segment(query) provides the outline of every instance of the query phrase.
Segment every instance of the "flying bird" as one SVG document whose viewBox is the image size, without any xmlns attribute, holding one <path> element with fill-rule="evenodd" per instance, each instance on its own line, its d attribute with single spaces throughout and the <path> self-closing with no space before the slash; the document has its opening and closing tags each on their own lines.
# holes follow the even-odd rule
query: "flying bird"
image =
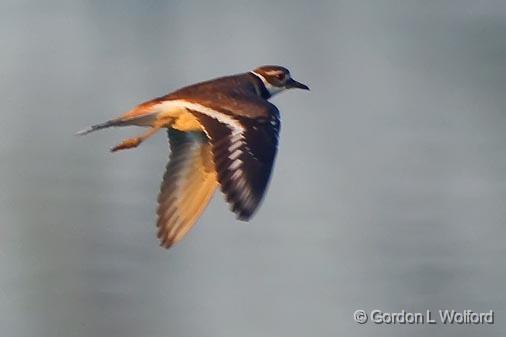
<svg viewBox="0 0 506 337">
<path fill-rule="evenodd" d="M 183 238 L 202 213 L 218 185 L 239 220 L 248 221 L 259 207 L 265 193 L 270 177 L 277 150 L 280 121 L 279 110 L 267 100 L 281 91 L 292 88 L 310 90 L 307 86 L 294 80 L 285 67 L 269 65 L 260 67 L 250 72 L 214 79 L 185 87 L 161 97 L 144 102 L 117 118 L 92 126 L 77 133 L 83 135 L 105 128 L 136 125 L 149 128 L 146 132 L 136 137 L 126 139 L 111 149 L 112 152 L 136 147 L 163 127 L 167 129 L 171 154 L 162 182 L 158 198 L 157 219 L 158 237 L 162 247 L 168 248 Z"/>
</svg>

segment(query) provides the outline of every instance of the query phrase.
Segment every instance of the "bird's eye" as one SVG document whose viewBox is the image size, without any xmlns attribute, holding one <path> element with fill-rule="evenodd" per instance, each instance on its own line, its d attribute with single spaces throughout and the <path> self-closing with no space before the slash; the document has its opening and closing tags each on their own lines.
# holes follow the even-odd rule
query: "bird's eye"
<svg viewBox="0 0 506 337">
<path fill-rule="evenodd" d="M 282 80 L 284 79 L 285 75 L 284 73 L 278 73 L 276 76 L 277 79 Z"/>
</svg>

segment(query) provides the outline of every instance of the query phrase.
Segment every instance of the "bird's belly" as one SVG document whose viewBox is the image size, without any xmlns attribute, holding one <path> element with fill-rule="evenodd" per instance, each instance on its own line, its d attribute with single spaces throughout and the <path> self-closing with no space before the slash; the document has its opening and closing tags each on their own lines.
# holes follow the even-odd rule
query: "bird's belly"
<svg viewBox="0 0 506 337">
<path fill-rule="evenodd" d="M 170 126 L 178 130 L 186 132 L 193 131 L 202 131 L 203 127 L 195 116 L 191 113 L 186 110 L 184 110 L 176 116 Z"/>
<path fill-rule="evenodd" d="M 186 132 L 193 131 L 203 131 L 204 129 L 196 117 L 190 112 L 184 108 L 179 108 L 175 109 L 171 109 L 162 113 L 158 117 L 158 122 L 157 124 L 161 127 L 170 127 L 182 131 Z"/>
</svg>

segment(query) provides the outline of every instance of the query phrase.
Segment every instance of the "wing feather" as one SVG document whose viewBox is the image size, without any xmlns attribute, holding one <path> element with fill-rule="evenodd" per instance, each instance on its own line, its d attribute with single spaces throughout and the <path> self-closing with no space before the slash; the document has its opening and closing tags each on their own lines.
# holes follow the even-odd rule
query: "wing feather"
<svg viewBox="0 0 506 337">
<path fill-rule="evenodd" d="M 191 228 L 206 207 L 218 184 L 211 153 L 212 149 L 205 134 L 198 132 L 183 132 L 169 128 L 168 132 L 171 151 L 170 159 L 162 182 L 158 201 L 159 205 L 157 210 L 158 218 L 157 222 L 158 236 L 163 247 L 168 248 L 180 240 Z"/>
<path fill-rule="evenodd" d="M 258 208 L 263 198 L 270 179 L 273 165 L 277 151 L 278 139 L 280 127 L 279 112 L 275 106 L 264 100 L 251 100 L 245 103 L 255 106 L 255 110 L 264 109 L 259 118 L 250 118 L 223 112 L 215 111 L 211 114 L 207 111 L 192 111 L 203 125 L 212 145 L 212 151 L 218 180 L 227 201 L 231 206 L 231 210 L 235 213 L 240 220 L 248 220 Z"/>
</svg>

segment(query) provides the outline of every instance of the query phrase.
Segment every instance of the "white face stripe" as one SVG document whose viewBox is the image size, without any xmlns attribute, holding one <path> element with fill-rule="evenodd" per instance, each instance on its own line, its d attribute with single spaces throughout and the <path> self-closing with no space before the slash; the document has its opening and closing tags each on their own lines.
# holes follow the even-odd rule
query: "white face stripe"
<svg viewBox="0 0 506 337">
<path fill-rule="evenodd" d="M 284 71 L 280 70 L 269 70 L 271 71 L 267 71 L 266 74 L 269 75 L 273 75 L 284 74 Z"/>
<path fill-rule="evenodd" d="M 249 72 L 251 73 L 260 79 L 263 83 L 265 87 L 268 91 L 271 96 L 284 90 L 286 88 L 278 87 L 274 86 L 267 81 L 263 76 L 253 71 Z"/>
</svg>

